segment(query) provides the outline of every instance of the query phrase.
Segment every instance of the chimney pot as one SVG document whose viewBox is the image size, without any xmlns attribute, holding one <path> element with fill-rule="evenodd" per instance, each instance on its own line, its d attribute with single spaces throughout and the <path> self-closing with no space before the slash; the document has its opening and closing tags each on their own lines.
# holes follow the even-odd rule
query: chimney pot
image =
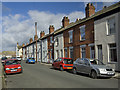
<svg viewBox="0 0 120 90">
<path fill-rule="evenodd" d="M 64 28 L 69 25 L 69 18 L 65 16 L 64 16 L 62 21 L 62 25 Z"/>
<path fill-rule="evenodd" d="M 54 32 L 54 27 L 55 26 L 51 25 L 49 27 L 49 34 L 53 32 Z"/>
<path fill-rule="evenodd" d="M 42 30 L 40 33 L 40 38 L 42 38 L 45 34 L 44 30 L 43 32 Z"/>
<path fill-rule="evenodd" d="M 95 14 L 95 8 L 92 2 L 91 4 L 89 3 L 88 3 L 85 9 L 86 13 L 86 18 L 90 17 L 91 15 Z"/>
</svg>

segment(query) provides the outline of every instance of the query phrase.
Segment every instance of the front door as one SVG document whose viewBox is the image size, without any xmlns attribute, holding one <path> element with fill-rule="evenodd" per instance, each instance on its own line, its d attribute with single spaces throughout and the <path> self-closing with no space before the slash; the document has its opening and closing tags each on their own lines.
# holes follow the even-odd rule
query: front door
<svg viewBox="0 0 120 90">
<path fill-rule="evenodd" d="M 98 59 L 102 61 L 103 61 L 103 56 L 102 49 L 102 45 L 98 45 Z"/>
</svg>

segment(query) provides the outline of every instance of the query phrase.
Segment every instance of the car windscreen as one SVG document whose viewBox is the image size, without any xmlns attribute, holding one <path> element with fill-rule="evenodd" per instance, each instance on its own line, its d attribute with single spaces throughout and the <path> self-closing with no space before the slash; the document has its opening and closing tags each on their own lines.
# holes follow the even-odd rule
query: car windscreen
<svg viewBox="0 0 120 90">
<path fill-rule="evenodd" d="M 2 57 L 1 60 L 6 60 L 8 58 L 6 57 Z"/>
<path fill-rule="evenodd" d="M 16 60 L 12 60 L 10 61 L 6 61 L 6 65 L 13 65 L 18 64 L 20 63 Z"/>
<path fill-rule="evenodd" d="M 64 59 L 64 64 L 73 64 L 73 60 L 71 59 Z"/>
<path fill-rule="evenodd" d="M 104 65 L 104 63 L 103 63 L 99 60 L 95 60 L 97 59 L 90 61 L 91 64 L 96 65 Z"/>
</svg>

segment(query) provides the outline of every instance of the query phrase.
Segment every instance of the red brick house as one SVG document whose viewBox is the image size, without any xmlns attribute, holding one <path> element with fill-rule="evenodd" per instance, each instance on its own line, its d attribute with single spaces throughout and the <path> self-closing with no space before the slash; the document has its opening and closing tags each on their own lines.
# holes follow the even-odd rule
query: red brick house
<svg viewBox="0 0 120 90">
<path fill-rule="evenodd" d="M 89 18 L 95 13 L 95 6 L 94 8 L 93 4 L 88 3 L 85 9 L 86 11 L 86 17 L 82 19 L 77 19 L 75 23 L 73 23 L 69 24 L 69 19 L 68 17 L 64 17 L 62 21 L 64 30 L 63 29 L 64 45 L 64 57 L 69 57 L 74 59 L 74 60 L 78 58 L 94 58 L 94 20 L 93 18 Z"/>
</svg>

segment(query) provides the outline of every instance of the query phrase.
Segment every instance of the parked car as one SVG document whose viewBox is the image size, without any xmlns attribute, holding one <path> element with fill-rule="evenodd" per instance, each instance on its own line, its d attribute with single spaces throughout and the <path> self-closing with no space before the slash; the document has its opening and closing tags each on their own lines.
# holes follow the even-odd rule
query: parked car
<svg viewBox="0 0 120 90">
<path fill-rule="evenodd" d="M 73 67 L 73 73 L 76 74 L 77 72 L 82 73 L 89 74 L 90 76 L 91 77 L 95 79 L 95 78 L 102 77 L 111 77 L 115 75 L 115 73 L 114 69 L 113 69 L 110 67 L 101 62 L 101 60 L 95 59 L 91 59 L 83 58 L 81 59 L 79 58 L 74 62 Z"/>
<path fill-rule="evenodd" d="M 7 59 L 9 60 L 5 60 L 4 69 L 6 74 L 17 73 L 22 73 L 23 69 L 22 71 L 22 66 L 20 64 L 17 59 Z"/>
<path fill-rule="evenodd" d="M 21 57 L 17 57 L 17 60 L 21 61 Z"/>
<path fill-rule="evenodd" d="M 31 63 L 35 64 L 35 58 L 30 57 L 30 59 L 29 57 L 26 61 L 26 63 Z"/>
<path fill-rule="evenodd" d="M 73 65 L 73 60 L 70 58 L 59 58 L 55 60 L 52 65 L 54 67 L 52 68 L 57 68 L 61 70 L 62 71 L 65 69 L 71 69 L 72 71 Z"/>
<path fill-rule="evenodd" d="M 15 57 L 11 57 L 11 59 L 18 59 Z"/>
<path fill-rule="evenodd" d="M 8 58 L 6 57 L 2 57 L 1 60 L 2 64 L 4 64 L 6 59 Z"/>
</svg>

